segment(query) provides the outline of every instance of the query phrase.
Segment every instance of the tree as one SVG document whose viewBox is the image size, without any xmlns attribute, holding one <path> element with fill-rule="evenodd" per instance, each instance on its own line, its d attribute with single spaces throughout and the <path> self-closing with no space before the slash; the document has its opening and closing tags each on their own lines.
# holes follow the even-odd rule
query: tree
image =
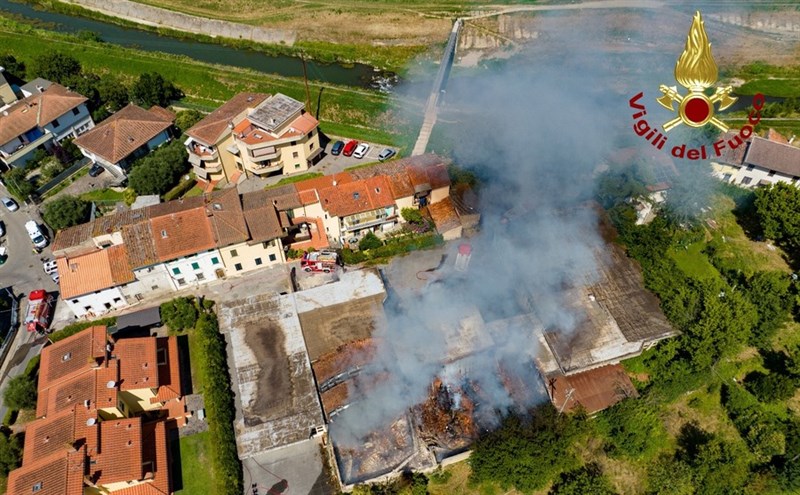
<svg viewBox="0 0 800 495">
<path fill-rule="evenodd" d="M 69 79 L 80 74 L 81 70 L 81 65 L 79 61 L 73 57 L 60 52 L 52 52 L 50 53 L 45 53 L 34 58 L 28 69 L 33 77 L 40 77 L 63 85 Z"/>
<path fill-rule="evenodd" d="M 4 70 L 18 78 L 23 79 L 25 75 L 25 66 L 24 62 L 17 60 L 13 55 L 6 53 L 0 55 L 0 67 L 4 67 Z"/>
<path fill-rule="evenodd" d="M 764 235 L 781 243 L 787 250 L 792 258 L 796 258 L 800 251 L 800 215 L 796 215 L 800 208 L 800 190 L 793 185 L 779 182 L 767 188 L 760 188 L 755 190 L 755 207 Z"/>
<path fill-rule="evenodd" d="M 37 393 L 35 381 L 27 375 L 20 375 L 10 380 L 4 394 L 4 402 L 12 409 L 20 410 L 23 409 L 35 409 L 37 400 Z"/>
<path fill-rule="evenodd" d="M 26 172 L 24 168 L 15 167 L 5 173 L 3 178 L 10 193 L 18 199 L 25 202 L 28 198 L 36 189 L 34 185 L 28 181 Z"/>
<path fill-rule="evenodd" d="M 671 455 L 661 455 L 656 460 L 649 464 L 647 479 L 647 489 L 645 493 L 649 495 L 692 495 L 696 493 L 693 484 L 693 470 L 686 462 Z"/>
<path fill-rule="evenodd" d="M 747 293 L 749 298 L 755 305 L 758 315 L 758 323 L 750 339 L 752 344 L 759 346 L 767 345 L 774 334 L 788 319 L 795 304 L 790 292 L 791 280 L 786 274 L 779 272 L 757 272 L 747 283 Z"/>
<path fill-rule="evenodd" d="M 122 80 L 112 74 L 101 75 L 97 88 L 100 98 L 104 108 L 111 112 L 115 112 L 127 105 L 130 101 L 129 90 Z"/>
<path fill-rule="evenodd" d="M 180 97 L 181 93 L 173 84 L 167 81 L 158 73 L 142 73 L 131 88 L 131 99 L 136 103 L 146 108 L 156 105 L 166 107 L 171 101 Z"/>
<path fill-rule="evenodd" d="M 12 470 L 20 466 L 22 448 L 18 436 L 14 435 L 9 436 L 4 431 L 0 435 L 0 473 L 6 475 Z"/>
<path fill-rule="evenodd" d="M 795 391 L 795 386 L 793 380 L 779 373 L 773 373 L 765 374 L 759 371 L 755 371 L 748 374 L 745 378 L 745 386 L 750 393 L 757 397 L 759 401 L 766 402 L 774 402 L 786 400 L 794 395 Z"/>
<path fill-rule="evenodd" d="M 616 493 L 611 486 L 609 481 L 603 474 L 599 465 L 592 463 L 583 466 L 579 469 L 563 473 L 549 491 L 549 495 L 613 495 Z"/>
<path fill-rule="evenodd" d="M 423 222 L 423 217 L 419 210 L 414 208 L 402 208 L 401 215 L 407 222 L 411 223 L 415 223 L 419 224 Z"/>
<path fill-rule="evenodd" d="M 660 448 L 666 440 L 666 433 L 662 422 L 653 406 L 642 400 L 626 400 L 605 411 L 598 417 L 600 428 L 605 431 L 607 440 L 606 450 L 613 456 L 638 458 Z"/>
<path fill-rule="evenodd" d="M 69 195 L 64 195 L 44 205 L 43 218 L 53 230 L 60 230 L 86 222 L 88 219 L 90 211 L 90 203 L 80 198 Z"/>
<path fill-rule="evenodd" d="M 194 327 L 198 318 L 198 311 L 193 297 L 180 297 L 164 303 L 160 306 L 161 316 L 164 323 L 173 331 L 180 332 L 186 329 Z"/>
<path fill-rule="evenodd" d="M 101 78 L 94 73 L 81 72 L 75 75 L 67 77 L 63 84 L 71 89 L 71 90 L 80 94 L 88 99 L 87 106 L 92 110 L 100 107 L 100 96 L 97 87 Z"/>
<path fill-rule="evenodd" d="M 45 181 L 49 181 L 54 178 L 64 170 L 64 166 L 61 162 L 57 160 L 53 160 L 43 167 L 41 171 L 41 176 Z"/>
<path fill-rule="evenodd" d="M 181 141 L 174 141 L 169 144 L 161 147 L 146 156 L 135 162 L 129 176 L 129 184 L 139 195 L 150 194 L 163 194 L 176 185 L 180 178 L 188 169 L 188 154 Z"/>
<path fill-rule="evenodd" d="M 204 118 L 204 114 L 196 110 L 185 110 L 177 113 L 175 123 L 176 127 L 183 133 L 184 133 L 198 122 Z"/>
<path fill-rule="evenodd" d="M 60 141 L 62 142 L 54 144 L 53 152 L 54 156 L 64 165 L 68 165 L 77 160 L 83 155 L 80 150 L 74 143 L 74 138 L 70 138 Z"/>
<path fill-rule="evenodd" d="M 378 248 L 382 246 L 383 242 L 372 232 L 368 232 L 359 242 L 359 249 L 363 251 L 366 250 Z"/>
</svg>

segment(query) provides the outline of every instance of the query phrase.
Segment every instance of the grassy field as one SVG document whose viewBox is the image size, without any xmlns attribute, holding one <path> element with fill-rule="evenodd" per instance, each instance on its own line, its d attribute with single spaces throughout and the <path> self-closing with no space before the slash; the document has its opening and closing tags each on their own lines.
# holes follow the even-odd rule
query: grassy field
<svg viewBox="0 0 800 495">
<path fill-rule="evenodd" d="M 141 51 L 92 41 L 81 40 L 76 37 L 40 29 L 8 19 L 0 18 L 0 46 L 19 59 L 28 62 L 41 52 L 43 42 L 51 49 L 70 54 L 79 60 L 87 70 L 100 73 L 111 72 L 131 80 L 140 73 L 156 71 L 178 86 L 187 96 L 179 103 L 207 110 L 215 108 L 240 91 L 280 92 L 301 101 L 305 101 L 305 88 L 302 80 L 270 75 L 251 70 L 197 62 L 185 57 Z M 323 130 L 350 137 L 396 145 L 409 141 L 398 132 L 388 132 L 384 129 L 407 129 L 398 111 L 391 111 L 389 98 L 376 92 L 353 88 L 326 85 L 319 114 Z M 319 93 L 320 85 L 309 84 L 310 93 L 315 96 Z M 316 113 L 316 98 L 312 97 L 312 112 Z"/>
<path fill-rule="evenodd" d="M 183 489 L 175 492 L 188 495 L 208 493 L 210 488 L 215 486 L 213 470 L 209 469 L 211 450 L 211 438 L 209 432 L 203 432 L 186 437 L 180 438 L 180 453 L 182 472 Z"/>
<path fill-rule="evenodd" d="M 675 248 L 671 250 L 669 254 L 675 261 L 677 265 L 682 271 L 688 275 L 699 279 L 712 278 L 719 278 L 719 273 L 701 252 L 705 248 L 706 242 L 701 240 L 688 245 L 683 248 Z"/>
<path fill-rule="evenodd" d="M 490 485 L 471 486 L 468 482 L 470 471 L 469 465 L 467 461 L 463 461 L 446 467 L 439 476 L 433 476 L 428 486 L 428 493 L 431 495 L 451 495 L 455 494 L 464 495 L 521 495 L 521 492 L 514 490 L 502 490 L 498 486 Z M 544 495 L 548 490 L 544 490 L 530 495 Z"/>
<path fill-rule="evenodd" d="M 116 202 L 123 201 L 123 193 L 110 189 L 98 189 L 81 194 L 79 197 L 87 201 L 110 202 Z"/>
<path fill-rule="evenodd" d="M 267 186 L 266 189 L 274 188 L 288 184 L 299 182 L 304 180 L 311 179 L 323 176 L 324 174 L 320 172 L 310 172 L 301 174 L 284 178 L 280 180 L 275 184 L 270 186 Z"/>
</svg>

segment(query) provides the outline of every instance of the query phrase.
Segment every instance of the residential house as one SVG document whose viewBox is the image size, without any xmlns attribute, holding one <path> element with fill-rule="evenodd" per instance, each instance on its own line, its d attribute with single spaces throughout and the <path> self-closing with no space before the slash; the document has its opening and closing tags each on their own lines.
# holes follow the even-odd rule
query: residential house
<svg viewBox="0 0 800 495">
<path fill-rule="evenodd" d="M 0 114 L 0 159 L 6 166 L 21 167 L 31 158 L 34 151 L 39 148 L 49 148 L 64 139 L 78 136 L 95 126 L 86 104 L 87 98 L 58 84 L 51 84 L 46 88 L 39 86 L 39 90 L 6 108 Z"/>
<path fill-rule="evenodd" d="M 773 139 L 768 139 L 756 136 L 745 142 L 741 142 L 736 133 L 732 132 L 727 133 L 723 136 L 726 146 L 719 157 L 712 161 L 714 175 L 726 182 L 746 187 L 753 187 L 783 182 L 795 185 L 800 185 L 800 149 L 792 145 L 784 138 L 773 131 L 769 135 Z"/>
<path fill-rule="evenodd" d="M 126 175 L 134 161 L 170 140 L 175 116 L 172 112 L 158 106 L 154 106 L 146 110 L 131 103 L 76 139 L 75 143 L 84 155 L 103 167 L 116 177 L 122 178 Z"/>
<path fill-rule="evenodd" d="M 182 395 L 177 342 L 177 337 L 159 338 L 152 337 L 109 340 L 105 326 L 95 326 L 42 349 L 38 389 L 37 420 L 29 424 L 26 431 L 22 466 L 9 474 L 8 493 L 12 495 L 33 493 L 52 494 L 91 494 L 112 493 L 120 495 L 149 494 L 171 494 L 172 488 L 169 467 L 168 429 L 185 425 L 188 417 Z"/>
<path fill-rule="evenodd" d="M 237 149 L 235 160 L 237 167 L 249 177 L 253 175 L 261 177 L 277 174 L 288 174 L 306 171 L 318 158 L 322 151 L 319 140 L 318 120 L 304 111 L 304 104 L 278 92 L 265 100 L 233 127 L 233 139 Z"/>
<path fill-rule="evenodd" d="M 239 93 L 186 131 L 188 137 L 185 142 L 189 155 L 189 160 L 193 167 L 193 171 L 199 179 L 210 182 L 229 183 L 235 183 L 244 171 L 243 166 L 236 161 L 236 156 L 239 152 L 232 135 L 233 127 L 244 119 L 248 113 L 252 111 L 269 96 L 259 93 Z"/>
</svg>

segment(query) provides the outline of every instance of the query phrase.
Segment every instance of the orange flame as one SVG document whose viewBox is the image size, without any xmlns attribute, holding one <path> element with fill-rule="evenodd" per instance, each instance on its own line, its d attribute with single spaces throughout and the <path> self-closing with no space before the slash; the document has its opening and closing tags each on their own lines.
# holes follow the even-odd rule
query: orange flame
<svg viewBox="0 0 800 495">
<path fill-rule="evenodd" d="M 685 49 L 677 61 L 675 72 L 675 79 L 683 86 L 690 90 L 701 91 L 715 83 L 718 76 L 718 69 L 711 52 L 711 46 L 704 28 L 704 23 L 698 10 L 693 18 L 693 22 L 688 35 Z"/>
</svg>

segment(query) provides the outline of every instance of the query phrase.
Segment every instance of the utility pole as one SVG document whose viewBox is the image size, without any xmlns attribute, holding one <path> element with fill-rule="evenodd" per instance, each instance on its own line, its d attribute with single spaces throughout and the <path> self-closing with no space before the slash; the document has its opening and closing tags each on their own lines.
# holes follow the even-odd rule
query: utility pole
<svg viewBox="0 0 800 495">
<path fill-rule="evenodd" d="M 306 95 L 305 107 L 307 112 L 310 112 L 310 94 L 309 90 L 307 72 L 306 61 L 303 53 L 301 53 L 301 59 L 303 66 L 304 79 Z"/>
<path fill-rule="evenodd" d="M 319 121 L 319 116 L 321 104 L 321 99 L 322 93 L 324 89 L 324 86 L 321 86 L 320 89 L 318 96 L 318 99 L 315 118 Z"/>
</svg>

